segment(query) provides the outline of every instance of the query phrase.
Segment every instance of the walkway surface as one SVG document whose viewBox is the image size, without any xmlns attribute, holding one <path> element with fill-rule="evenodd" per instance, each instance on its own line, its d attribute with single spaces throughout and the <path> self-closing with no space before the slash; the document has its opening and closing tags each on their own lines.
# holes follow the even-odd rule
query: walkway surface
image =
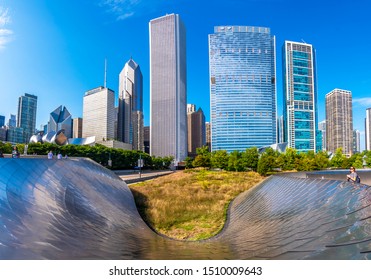
<svg viewBox="0 0 371 280">
<path fill-rule="evenodd" d="M 230 206 L 226 226 L 218 236 L 201 242 L 180 242 L 157 235 L 142 220 L 136 208 L 132 194 L 126 183 L 113 172 L 88 159 L 74 158 L 62 160 L 51 160 L 36 158 L 27 158 L 15 159 L 0 159 L 0 259 L 171 259 L 342 259 L 371 259 L 371 188 L 366 185 L 356 185 L 340 180 L 326 179 L 323 173 L 317 178 L 299 178 L 292 174 L 271 176 L 255 187 L 237 197 Z M 367 180 L 371 173 L 367 171 L 360 176 Z M 120 176 L 134 176 L 138 174 L 124 174 Z M 345 173 L 336 176 L 344 177 Z"/>
<path fill-rule="evenodd" d="M 144 170 L 139 173 L 139 171 L 137 170 L 118 170 L 113 172 L 117 175 L 128 184 L 130 184 L 139 182 L 156 178 L 161 176 L 168 175 L 174 172 L 174 171 L 169 170 L 165 170 L 153 171 Z"/>
</svg>

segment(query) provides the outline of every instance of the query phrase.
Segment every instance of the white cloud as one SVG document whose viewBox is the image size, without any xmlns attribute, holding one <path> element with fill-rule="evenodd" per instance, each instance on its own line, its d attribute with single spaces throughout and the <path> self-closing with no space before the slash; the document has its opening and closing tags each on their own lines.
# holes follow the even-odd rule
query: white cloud
<svg viewBox="0 0 371 280">
<path fill-rule="evenodd" d="M 364 98 L 354 98 L 353 100 L 353 104 L 363 106 L 371 106 L 371 97 L 366 97 Z"/>
<path fill-rule="evenodd" d="M 135 11 L 139 4 L 141 4 L 142 0 L 102 0 L 100 4 L 102 7 L 106 7 L 108 12 L 112 13 L 116 16 L 116 20 L 122 20 L 126 19 L 135 15 Z"/>
<path fill-rule="evenodd" d="M 7 28 L 5 28 L 11 21 L 11 19 L 9 15 L 9 10 L 4 8 L 0 6 L 0 49 L 4 49 L 7 43 L 9 43 L 12 39 L 11 35 L 13 34 L 13 31 Z"/>
</svg>

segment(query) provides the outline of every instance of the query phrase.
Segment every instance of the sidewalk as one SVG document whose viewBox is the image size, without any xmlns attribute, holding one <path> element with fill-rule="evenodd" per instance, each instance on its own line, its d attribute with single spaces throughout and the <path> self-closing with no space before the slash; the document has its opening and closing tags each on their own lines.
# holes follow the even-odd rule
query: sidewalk
<svg viewBox="0 0 371 280">
<path fill-rule="evenodd" d="M 148 170 L 142 171 L 140 175 L 138 170 L 115 170 L 114 172 L 124 181 L 128 184 L 130 184 L 148 180 L 173 173 L 175 171 L 169 170 L 149 171 Z"/>
</svg>

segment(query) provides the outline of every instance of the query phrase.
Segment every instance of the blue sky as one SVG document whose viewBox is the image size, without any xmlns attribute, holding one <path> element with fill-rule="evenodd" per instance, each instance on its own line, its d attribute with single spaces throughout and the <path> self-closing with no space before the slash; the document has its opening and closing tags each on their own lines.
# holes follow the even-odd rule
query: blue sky
<svg viewBox="0 0 371 280">
<path fill-rule="evenodd" d="M 319 121 L 325 118 L 324 100 L 325 94 L 336 88 L 350 90 L 353 94 L 353 106 L 354 128 L 364 132 L 365 109 L 371 106 L 371 45 L 369 12 L 371 11 L 371 2 L 367 0 L 343 1 L 325 0 L 302 1 L 286 0 L 217 0 L 213 1 L 195 0 L 79 0 L 73 1 L 51 0 L 0 0 L 0 115 L 5 115 L 7 119 L 17 112 L 18 97 L 26 93 L 38 95 L 37 127 L 48 122 L 50 112 L 61 105 L 65 105 L 74 117 L 82 117 L 82 104 L 84 92 L 104 83 L 104 59 L 108 60 L 107 86 L 118 93 L 118 75 L 125 63 L 131 56 L 141 66 L 144 82 L 144 104 L 145 124 L 149 125 L 149 43 L 148 24 L 151 19 L 172 13 L 178 13 L 185 24 L 187 31 L 187 47 L 188 103 L 193 103 L 204 110 L 207 120 L 210 119 L 209 110 L 208 34 L 212 33 L 215 25 L 237 25 L 262 26 L 271 28 L 271 33 L 276 36 L 277 66 L 277 92 L 278 114 L 282 114 L 282 70 L 281 49 L 285 40 L 304 41 L 313 45 L 317 53 L 318 103 Z M 364 147 L 364 134 L 362 134 L 362 147 Z"/>
</svg>

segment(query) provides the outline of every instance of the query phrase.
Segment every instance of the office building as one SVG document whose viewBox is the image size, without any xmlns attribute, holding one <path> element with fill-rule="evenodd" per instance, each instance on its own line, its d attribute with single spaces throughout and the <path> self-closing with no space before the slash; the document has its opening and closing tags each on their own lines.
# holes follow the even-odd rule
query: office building
<svg viewBox="0 0 371 280">
<path fill-rule="evenodd" d="M 284 143 L 285 141 L 285 133 L 284 122 L 284 118 L 285 117 L 281 116 L 277 119 L 277 135 L 278 143 Z"/>
<path fill-rule="evenodd" d="M 0 127 L 5 126 L 5 116 L 1 116 L 0 114 Z"/>
<path fill-rule="evenodd" d="M 353 152 L 353 131 L 352 108 L 352 93 L 349 91 L 341 89 L 333 89 L 330 93 L 326 94 L 325 101 L 326 99 L 326 147 L 328 152 L 334 153 L 337 148 L 342 148 L 343 153 L 347 156 L 351 156 Z"/>
<path fill-rule="evenodd" d="M 283 48 L 283 57 L 284 71 L 283 75 L 284 93 L 284 109 L 285 139 L 289 147 L 293 148 L 300 152 L 316 151 L 316 140 L 318 123 L 317 118 L 317 95 L 316 84 L 315 61 L 315 52 L 311 44 L 285 41 Z"/>
<path fill-rule="evenodd" d="M 326 120 L 322 120 L 324 121 L 319 122 L 318 126 L 318 130 L 321 131 L 322 141 L 322 150 L 325 151 L 327 150 L 326 143 Z"/>
<path fill-rule="evenodd" d="M 86 92 L 83 99 L 83 114 L 82 137 L 84 138 L 88 137 L 95 136 L 97 142 L 112 140 L 114 137 L 114 124 L 115 120 L 114 99 L 114 91 L 105 87 L 101 86 Z"/>
<path fill-rule="evenodd" d="M 139 65 L 131 58 L 125 65 L 119 75 L 119 102 L 118 113 L 117 134 L 119 141 L 132 144 L 133 150 L 137 150 L 144 151 L 143 126 L 144 128 L 143 109 L 143 80 L 141 71 Z"/>
<path fill-rule="evenodd" d="M 16 115 L 10 114 L 10 119 L 8 121 L 8 127 L 16 127 L 17 125 L 16 119 Z"/>
<path fill-rule="evenodd" d="M 24 143 L 25 143 L 25 136 L 24 129 L 21 127 L 8 127 L 7 132 L 7 141 L 13 144 Z"/>
<path fill-rule="evenodd" d="M 188 114 L 192 113 L 196 111 L 196 105 L 194 104 L 187 104 L 187 114 Z"/>
<path fill-rule="evenodd" d="M 211 150 L 211 126 L 210 122 L 205 122 L 206 139 L 206 144 L 208 147 L 210 152 Z"/>
<path fill-rule="evenodd" d="M 174 156 L 175 165 L 186 158 L 187 154 L 187 129 L 186 106 L 186 33 L 184 25 L 177 14 L 172 14 L 151 20 L 149 25 L 150 31 L 150 138 L 150 149 L 151 155 L 158 156 Z"/>
<path fill-rule="evenodd" d="M 73 121 L 72 138 L 82 138 L 82 126 L 83 122 L 82 118 L 74 118 Z"/>
<path fill-rule="evenodd" d="M 201 108 L 197 109 L 199 110 L 187 114 L 188 137 L 188 156 L 194 157 L 198 154 L 196 154 L 196 149 L 201 147 L 205 145 L 206 143 L 206 135 L 205 120 L 205 116 Z"/>
<path fill-rule="evenodd" d="M 145 126 L 144 129 L 144 152 L 148 154 L 150 154 L 150 128 L 149 126 Z"/>
<path fill-rule="evenodd" d="M 365 148 L 367 151 L 371 151 L 371 108 L 367 108 L 369 109 L 366 109 L 365 127 Z"/>
<path fill-rule="evenodd" d="M 37 96 L 26 93 L 24 96 L 19 97 L 18 108 L 17 127 L 23 128 L 23 135 L 22 139 L 19 143 L 28 143 L 31 137 L 35 133 L 36 127 L 36 123 L 37 101 Z M 17 134 L 16 140 L 19 141 L 20 139 Z"/>
<path fill-rule="evenodd" d="M 48 127 L 48 132 L 52 131 L 57 132 L 63 129 L 64 131 L 64 135 L 68 138 L 72 138 L 72 117 L 67 108 L 61 105 L 53 111 L 50 115 Z"/>
<path fill-rule="evenodd" d="M 276 101 L 275 47 L 275 37 L 270 34 L 270 29 L 263 27 L 239 26 L 216 26 L 213 34 L 209 35 L 210 102 L 211 116 L 211 150 L 243 151 L 247 148 L 268 146 L 277 142 Z"/>
<path fill-rule="evenodd" d="M 360 131 L 358 130 L 353 130 L 353 153 L 359 153 L 361 152 L 360 141 Z"/>
</svg>

